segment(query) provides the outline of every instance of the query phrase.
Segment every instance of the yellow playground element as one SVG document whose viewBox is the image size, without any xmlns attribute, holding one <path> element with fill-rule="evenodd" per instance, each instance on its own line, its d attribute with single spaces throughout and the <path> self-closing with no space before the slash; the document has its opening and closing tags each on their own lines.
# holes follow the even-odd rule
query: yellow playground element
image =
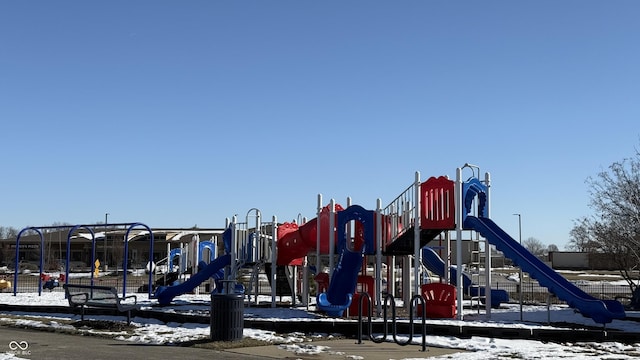
<svg viewBox="0 0 640 360">
<path fill-rule="evenodd" d="M 99 276 L 100 268 L 101 263 L 100 262 L 98 259 L 96 259 L 94 265 L 94 277 L 98 277 Z"/>
<path fill-rule="evenodd" d="M 0 291 L 6 289 L 10 289 L 12 285 L 11 282 L 3 279 L 0 279 Z"/>
</svg>

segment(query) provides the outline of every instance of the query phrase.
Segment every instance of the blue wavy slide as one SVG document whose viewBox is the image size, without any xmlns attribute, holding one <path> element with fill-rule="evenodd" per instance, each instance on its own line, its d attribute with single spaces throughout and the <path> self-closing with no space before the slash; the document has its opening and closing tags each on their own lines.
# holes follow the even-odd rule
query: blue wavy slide
<svg viewBox="0 0 640 360">
<path fill-rule="evenodd" d="M 334 270 L 331 278 L 327 292 L 318 294 L 316 306 L 330 316 L 337 317 L 341 317 L 345 309 L 349 307 L 352 301 L 353 294 L 356 289 L 358 273 L 362 264 L 363 251 L 358 252 L 343 248 L 338 264 Z"/>
<path fill-rule="evenodd" d="M 540 285 L 546 287 L 552 293 L 585 316 L 591 318 L 597 323 L 604 324 L 609 323 L 614 319 L 624 319 L 626 315 L 622 304 L 614 300 L 599 300 L 586 293 L 559 274 L 535 256 L 511 237 L 490 219 L 467 216 L 464 222 L 464 228 L 477 231 L 499 250 L 501 251 L 525 272 L 538 281 Z"/>
<path fill-rule="evenodd" d="M 422 261 L 426 268 L 441 277 L 445 277 L 445 261 L 437 254 L 435 250 L 429 247 L 424 247 L 422 253 Z M 485 287 L 474 286 L 470 277 L 463 272 L 463 286 L 465 293 L 470 293 L 471 296 L 478 296 L 478 291 L 480 292 L 480 296 L 484 296 L 485 292 Z M 491 289 L 491 305 L 494 309 L 500 307 L 500 304 L 508 302 L 509 298 L 508 294 L 505 290 L 497 289 Z M 457 285 L 457 271 L 455 266 L 449 266 L 450 273 L 449 277 L 453 285 Z"/>
<path fill-rule="evenodd" d="M 201 270 L 195 274 L 194 274 L 186 281 L 178 285 L 170 286 L 161 286 L 157 288 L 153 296 L 157 298 L 160 305 L 165 305 L 170 304 L 174 297 L 193 291 L 199 285 L 213 276 L 226 266 L 230 265 L 231 255 L 227 254 L 219 257 L 214 260 Z"/>
</svg>

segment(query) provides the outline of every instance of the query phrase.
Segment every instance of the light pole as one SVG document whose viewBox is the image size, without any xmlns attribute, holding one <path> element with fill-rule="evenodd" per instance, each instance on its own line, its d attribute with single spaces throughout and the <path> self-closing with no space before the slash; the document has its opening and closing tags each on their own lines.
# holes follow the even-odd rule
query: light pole
<svg viewBox="0 0 640 360">
<path fill-rule="evenodd" d="M 103 243 L 103 247 L 104 251 L 103 256 L 103 269 L 106 273 L 107 269 L 107 237 L 106 233 L 107 228 L 106 226 L 108 223 L 108 219 L 109 213 L 105 213 L 105 227 L 103 235 L 104 236 Z"/>
<path fill-rule="evenodd" d="M 523 321 L 523 288 L 522 290 L 523 283 L 522 281 L 523 277 L 523 273 L 522 268 L 523 267 L 519 266 L 519 294 L 520 316 L 520 321 Z M 518 216 L 519 241 L 520 245 L 522 245 L 521 217 L 521 213 L 515 213 L 514 216 Z"/>
</svg>

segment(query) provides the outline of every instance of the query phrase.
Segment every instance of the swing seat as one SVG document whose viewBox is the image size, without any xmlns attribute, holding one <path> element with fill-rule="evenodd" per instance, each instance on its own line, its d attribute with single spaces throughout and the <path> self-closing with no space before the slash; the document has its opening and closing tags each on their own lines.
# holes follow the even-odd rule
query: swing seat
<svg viewBox="0 0 640 360">
<path fill-rule="evenodd" d="M 421 292 L 426 305 L 426 318 L 455 318 L 457 314 L 456 303 L 456 289 L 454 285 L 439 283 L 431 283 L 421 285 Z M 422 305 L 418 305 L 417 317 L 422 317 Z"/>
</svg>

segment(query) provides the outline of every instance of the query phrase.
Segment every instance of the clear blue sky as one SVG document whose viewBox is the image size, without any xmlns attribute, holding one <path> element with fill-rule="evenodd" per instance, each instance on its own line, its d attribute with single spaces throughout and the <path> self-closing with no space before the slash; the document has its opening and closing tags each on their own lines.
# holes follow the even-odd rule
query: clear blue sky
<svg viewBox="0 0 640 360">
<path fill-rule="evenodd" d="M 317 194 L 344 204 L 346 197 L 371 210 L 379 197 L 385 205 L 410 185 L 417 170 L 424 180 L 431 176 L 455 176 L 455 169 L 469 162 L 492 175 L 491 218 L 513 236 L 518 237 L 517 213 L 522 213 L 522 235 L 564 248 L 575 219 L 590 213 L 587 179 L 612 163 L 633 155 L 639 142 L 640 90 L 640 2 L 634 1 L 365 1 L 5 1 L 0 3 L 0 112 L 3 168 L 1 226 L 20 227 L 58 222 L 85 223 L 101 222 L 108 211 L 110 222 L 143 222 L 152 227 L 222 227 L 226 218 L 258 207 L 267 220 L 275 215 L 281 221 L 315 216 Z"/>
</svg>

